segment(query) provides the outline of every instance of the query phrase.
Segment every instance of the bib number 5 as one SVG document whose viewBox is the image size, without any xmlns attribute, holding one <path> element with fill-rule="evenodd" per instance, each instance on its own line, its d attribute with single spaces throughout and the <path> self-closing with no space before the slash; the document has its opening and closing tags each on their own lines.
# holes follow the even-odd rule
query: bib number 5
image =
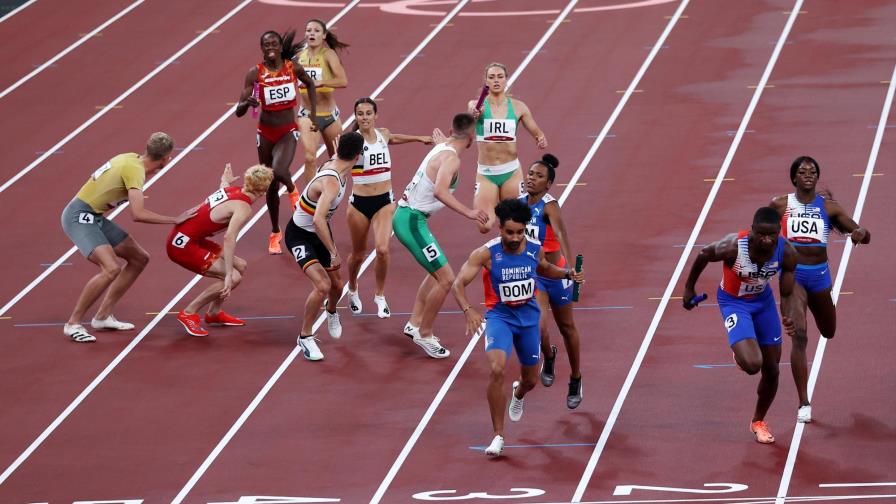
<svg viewBox="0 0 896 504">
<path fill-rule="evenodd" d="M 431 262 L 441 256 L 441 254 L 437 247 L 433 244 L 429 244 L 421 250 L 428 261 Z"/>
</svg>

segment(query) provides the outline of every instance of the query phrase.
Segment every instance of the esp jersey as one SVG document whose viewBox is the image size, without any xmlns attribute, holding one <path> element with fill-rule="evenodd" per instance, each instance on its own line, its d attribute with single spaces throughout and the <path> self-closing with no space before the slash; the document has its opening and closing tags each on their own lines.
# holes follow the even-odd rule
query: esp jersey
<svg viewBox="0 0 896 504">
<path fill-rule="evenodd" d="M 532 205 L 528 205 L 533 215 L 526 227 L 526 236 L 538 242 L 542 245 L 544 252 L 554 252 L 560 250 L 560 246 L 558 241 L 548 220 L 544 210 L 546 204 L 556 200 L 551 195 L 546 193 L 541 200 Z M 528 204 L 528 194 L 522 194 L 519 199 Z"/>
<path fill-rule="evenodd" d="M 133 189 L 143 190 L 146 172 L 139 155 L 135 153 L 126 153 L 114 157 L 93 172 L 88 180 L 75 196 L 88 204 L 96 213 L 103 213 L 116 207 L 128 201 L 128 190 Z"/>
<path fill-rule="evenodd" d="M 391 160 L 388 145 L 380 131 L 375 128 L 376 140 L 371 144 L 365 140 L 363 150 L 358 163 L 353 167 L 352 171 L 353 183 L 358 184 L 370 184 L 378 182 L 386 181 L 391 179 Z"/>
<path fill-rule="evenodd" d="M 262 63 L 257 64 L 258 72 L 257 81 L 259 85 L 259 100 L 261 104 L 262 110 L 273 111 L 290 109 L 296 107 L 296 90 L 297 80 L 294 74 L 294 67 L 292 61 L 286 60 L 278 71 L 271 71 Z"/>
<path fill-rule="evenodd" d="M 770 259 L 763 264 L 761 268 L 750 260 L 748 249 L 748 231 L 744 230 L 738 233 L 737 238 L 738 253 L 734 264 L 730 267 L 723 261 L 723 276 L 720 286 L 726 293 L 739 298 L 753 298 L 765 292 L 768 286 L 769 280 L 780 271 L 786 240 L 779 236 L 775 250 Z"/>
<path fill-rule="evenodd" d="M 499 142 L 516 142 L 516 136 L 517 119 L 511 100 L 508 96 L 507 101 L 507 114 L 505 118 L 495 118 L 492 114 L 488 100 L 485 101 L 482 114 L 479 116 L 476 127 L 476 140 L 480 142 L 492 143 Z"/>
<path fill-rule="evenodd" d="M 304 69 L 306 74 L 314 81 L 318 82 L 332 78 L 332 73 L 329 66 L 324 57 L 327 52 L 333 50 L 328 47 L 324 47 L 316 55 L 312 56 L 310 52 L 310 48 L 305 47 L 297 56 L 299 62 Z M 324 86 L 316 87 L 316 92 L 332 92 L 333 88 Z M 307 90 L 303 84 L 299 83 L 301 94 L 307 94 Z"/>
<path fill-rule="evenodd" d="M 175 226 L 176 233 L 171 243 L 176 247 L 184 248 L 190 240 L 206 238 L 211 236 L 228 227 L 229 221 L 222 223 L 214 222 L 211 217 L 211 210 L 228 201 L 242 201 L 251 206 L 251 198 L 242 192 L 242 188 L 233 186 L 220 189 L 211 194 L 198 209 L 196 215 Z"/>
<path fill-rule="evenodd" d="M 528 238 L 521 245 L 519 254 L 511 253 L 505 250 L 499 237 L 491 240 L 485 244 L 491 256 L 491 268 L 483 271 L 483 281 L 485 293 L 486 306 L 491 309 L 500 304 L 510 307 L 518 307 L 528 303 L 535 304 L 536 286 L 535 282 L 539 251 L 541 247 L 537 242 Z"/>
<path fill-rule="evenodd" d="M 441 152 L 450 151 L 456 153 L 453 147 L 445 143 L 434 146 L 421 163 L 411 181 L 406 187 L 402 199 L 398 202 L 399 206 L 410 207 L 431 216 L 445 205 L 434 196 L 434 187 L 435 181 L 429 179 L 426 172 L 429 161 Z M 450 191 L 454 193 L 459 181 L 459 171 L 450 183 Z"/>
<path fill-rule="evenodd" d="M 823 247 L 827 246 L 830 229 L 830 222 L 825 207 L 825 201 L 823 197 L 816 194 L 815 198 L 808 204 L 800 203 L 794 192 L 787 196 L 787 206 L 781 223 L 783 236 L 795 246 L 818 246 Z"/>
<path fill-rule="evenodd" d="M 313 218 L 317 207 L 317 201 L 312 200 L 309 196 L 309 190 L 317 179 L 329 176 L 335 177 L 339 181 L 340 187 L 338 194 L 332 201 L 328 210 L 326 218 L 329 221 L 341 202 L 345 194 L 346 185 L 347 181 L 340 178 L 339 173 L 332 169 L 326 167 L 326 163 L 305 187 L 300 197 L 299 202 L 293 215 L 293 222 L 299 227 L 310 232 L 316 232 L 313 222 Z"/>
</svg>

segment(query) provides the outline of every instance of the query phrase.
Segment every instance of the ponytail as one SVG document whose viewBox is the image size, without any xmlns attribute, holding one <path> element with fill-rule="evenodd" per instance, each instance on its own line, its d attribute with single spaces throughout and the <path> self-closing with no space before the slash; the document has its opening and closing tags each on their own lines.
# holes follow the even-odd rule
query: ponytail
<svg viewBox="0 0 896 504">
<path fill-rule="evenodd" d="M 270 30 L 263 33 L 260 38 L 260 44 L 263 43 L 264 38 L 270 35 L 275 35 L 281 44 L 281 58 L 284 60 L 290 60 L 298 53 L 301 48 L 301 44 L 294 43 L 295 31 L 293 28 L 282 35 L 276 31 Z"/>
<path fill-rule="evenodd" d="M 544 154 L 540 160 L 534 162 L 533 165 L 539 164 L 546 167 L 547 171 L 547 180 L 551 183 L 553 183 L 555 179 L 555 169 L 559 166 L 559 162 L 558 158 L 551 154 L 547 153 L 548 154 Z"/>
<path fill-rule="evenodd" d="M 332 31 L 328 30 L 326 24 L 321 20 L 315 18 L 308 20 L 309 23 L 313 22 L 319 24 L 322 28 L 325 34 L 324 43 L 333 50 L 340 51 L 350 46 L 349 45 L 338 40 L 336 36 Z"/>
</svg>

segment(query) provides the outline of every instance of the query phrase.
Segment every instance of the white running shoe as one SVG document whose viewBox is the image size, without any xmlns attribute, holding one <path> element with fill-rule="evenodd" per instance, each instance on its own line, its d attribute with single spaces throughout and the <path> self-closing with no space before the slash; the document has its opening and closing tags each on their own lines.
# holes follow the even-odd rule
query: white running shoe
<svg viewBox="0 0 896 504">
<path fill-rule="evenodd" d="M 310 361 L 321 361 L 324 357 L 317 344 L 316 339 L 313 335 L 305 337 L 300 336 L 297 340 L 297 342 L 302 349 L 304 358 Z"/>
<path fill-rule="evenodd" d="M 414 337 L 413 340 L 416 344 L 423 348 L 424 350 L 430 357 L 438 359 L 446 358 L 450 355 L 450 351 L 442 346 L 441 345 L 438 338 L 434 336 L 429 337 Z"/>
<path fill-rule="evenodd" d="M 349 298 L 349 306 L 351 313 L 356 315 L 362 313 L 362 302 L 359 296 L 357 291 L 348 290 Z"/>
<path fill-rule="evenodd" d="M 64 324 L 64 334 L 70 337 L 74 342 L 85 343 L 96 342 L 96 339 L 93 335 L 89 334 L 83 326 L 79 324 Z"/>
<path fill-rule="evenodd" d="M 109 315 L 106 319 L 101 319 L 92 318 L 91 325 L 94 329 L 103 330 L 112 330 L 125 331 L 134 329 L 134 324 L 126 322 L 118 321 L 113 315 Z"/>
<path fill-rule="evenodd" d="M 413 325 L 408 321 L 403 329 L 403 333 L 408 337 L 414 339 L 422 337 L 419 332 L 419 328 Z"/>
<path fill-rule="evenodd" d="M 516 422 L 520 420 L 523 414 L 524 404 L 524 399 L 520 399 L 516 398 L 515 393 L 520 384 L 520 381 L 514 381 L 512 387 L 512 395 L 509 406 L 509 416 L 510 420 Z"/>
<path fill-rule="evenodd" d="M 811 410 L 811 405 L 805 405 L 799 407 L 798 411 L 797 420 L 800 423 L 811 423 L 812 419 Z"/>
<path fill-rule="evenodd" d="M 329 335 L 334 339 L 339 339 L 342 334 L 342 328 L 339 316 L 339 314 L 335 312 L 334 313 L 326 312 L 327 318 L 327 326 Z"/>
<path fill-rule="evenodd" d="M 485 449 L 485 453 L 487 456 L 494 457 L 500 455 L 503 450 L 504 446 L 504 439 L 501 435 L 496 435 L 493 439 L 490 445 Z"/>
<path fill-rule="evenodd" d="M 377 316 L 382 319 L 391 317 L 391 313 L 385 298 L 384 296 L 374 295 L 374 301 L 377 307 Z"/>
</svg>

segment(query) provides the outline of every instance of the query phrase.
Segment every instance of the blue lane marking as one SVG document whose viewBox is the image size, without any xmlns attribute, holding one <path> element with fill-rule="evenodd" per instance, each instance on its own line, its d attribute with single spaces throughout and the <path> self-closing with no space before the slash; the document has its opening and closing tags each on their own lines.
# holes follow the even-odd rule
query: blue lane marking
<svg viewBox="0 0 896 504">
<path fill-rule="evenodd" d="M 558 444 L 547 444 L 525 445 L 505 445 L 504 449 L 513 448 L 539 448 L 572 447 L 587 446 L 591 447 L 596 446 L 596 443 L 562 443 Z M 484 451 L 488 446 L 469 446 L 468 449 L 479 451 Z"/>
</svg>

